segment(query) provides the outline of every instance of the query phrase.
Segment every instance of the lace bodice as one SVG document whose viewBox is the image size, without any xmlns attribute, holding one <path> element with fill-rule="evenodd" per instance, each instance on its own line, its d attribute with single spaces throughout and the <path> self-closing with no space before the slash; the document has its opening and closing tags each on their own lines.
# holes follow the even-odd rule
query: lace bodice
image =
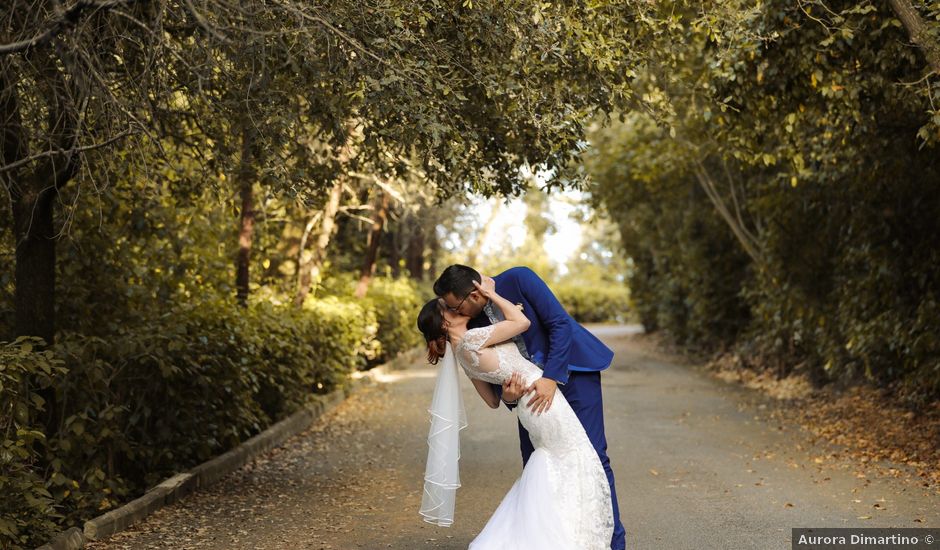
<svg viewBox="0 0 940 550">
<path fill-rule="evenodd" d="M 491 335 L 494 329 L 494 324 L 484 327 L 469 329 L 454 349 L 461 366 L 469 377 L 500 385 L 510 378 L 513 372 L 520 372 L 528 384 L 542 376 L 542 371 L 534 364 L 522 356 L 514 342 L 509 340 L 488 347 L 496 353 L 498 361 L 495 369 L 488 370 L 481 364 L 480 357 L 484 345 Z"/>
</svg>

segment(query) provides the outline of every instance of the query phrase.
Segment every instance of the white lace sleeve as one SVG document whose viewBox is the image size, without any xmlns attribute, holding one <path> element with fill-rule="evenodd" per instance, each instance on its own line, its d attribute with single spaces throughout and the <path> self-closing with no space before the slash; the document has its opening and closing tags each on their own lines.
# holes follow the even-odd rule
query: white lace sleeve
<svg viewBox="0 0 940 550">
<path fill-rule="evenodd" d="M 481 372 L 479 363 L 480 359 L 479 351 L 489 338 L 494 329 L 494 325 L 471 329 L 466 332 L 458 346 L 457 351 L 457 355 L 464 368 L 477 373 Z"/>
</svg>

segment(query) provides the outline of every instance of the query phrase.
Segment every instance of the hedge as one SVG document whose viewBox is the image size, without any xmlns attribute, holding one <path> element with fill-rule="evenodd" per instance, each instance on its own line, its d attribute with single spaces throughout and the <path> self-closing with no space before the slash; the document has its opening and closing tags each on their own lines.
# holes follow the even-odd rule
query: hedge
<svg viewBox="0 0 940 550">
<path fill-rule="evenodd" d="M 561 284 L 552 286 L 552 290 L 560 302 L 576 321 L 583 323 L 612 322 L 626 322 L 632 319 L 632 308 L 629 290 L 623 285 L 610 284 L 601 286 L 594 285 Z"/>
<path fill-rule="evenodd" d="M 296 410 L 315 393 L 327 393 L 343 383 L 349 373 L 393 355 L 412 343 L 411 324 L 400 325 L 418 299 L 411 296 L 405 283 L 379 284 L 370 300 L 333 297 L 308 300 L 302 309 L 260 301 L 242 309 L 223 298 L 195 303 L 181 303 L 134 326 L 118 324 L 108 338 L 61 331 L 53 348 L 43 351 L 41 339 L 25 339 L 0 344 L 0 428 L 4 433 L 0 456 L 0 548 L 31 548 L 45 541 L 54 530 L 110 509 L 177 471 L 187 469 L 234 446 Z M 55 399 L 47 407 L 42 392 Z"/>
</svg>

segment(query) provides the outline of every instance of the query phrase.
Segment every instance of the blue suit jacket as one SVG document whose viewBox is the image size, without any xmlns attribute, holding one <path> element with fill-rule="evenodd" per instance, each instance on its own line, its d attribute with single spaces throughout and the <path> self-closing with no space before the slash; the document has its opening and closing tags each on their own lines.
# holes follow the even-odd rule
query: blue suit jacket
<svg viewBox="0 0 940 550">
<path fill-rule="evenodd" d="M 575 321 L 565 310 L 543 280 L 528 267 L 520 266 L 511 268 L 495 276 L 496 292 L 514 304 L 523 304 L 523 312 L 531 322 L 531 326 L 522 334 L 527 350 L 533 361 L 543 369 L 543 376 L 562 384 L 568 383 L 569 371 L 600 371 L 609 367 L 614 353 L 595 336 Z M 469 329 L 486 326 L 491 323 L 484 312 L 468 322 Z"/>
</svg>

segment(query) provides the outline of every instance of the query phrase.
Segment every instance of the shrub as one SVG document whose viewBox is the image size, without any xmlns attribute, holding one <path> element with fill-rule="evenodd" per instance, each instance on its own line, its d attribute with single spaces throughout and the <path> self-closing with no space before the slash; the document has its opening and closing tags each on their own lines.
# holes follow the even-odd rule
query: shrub
<svg viewBox="0 0 940 550">
<path fill-rule="evenodd" d="M 358 282 L 358 276 L 348 272 L 334 272 L 325 280 L 321 288 L 322 293 L 339 300 L 352 301 L 359 304 L 376 323 L 374 330 L 370 335 L 370 345 L 362 354 L 366 361 L 362 368 L 370 368 L 394 358 L 400 352 L 421 344 L 422 339 L 415 326 L 417 315 L 424 302 L 432 296 L 429 282 L 424 289 L 417 282 L 408 278 L 397 278 L 377 277 L 372 280 L 365 298 L 356 301 L 351 297 Z"/>
<path fill-rule="evenodd" d="M 424 302 L 415 282 L 409 279 L 401 278 L 397 279 L 374 279 L 370 287 L 365 301 L 374 312 L 377 320 L 376 338 L 381 344 L 380 352 L 370 360 L 368 366 L 373 366 L 387 361 L 404 351 L 420 344 L 422 340 L 420 334 L 415 327 L 416 316 Z"/>
<path fill-rule="evenodd" d="M 610 284 L 602 286 L 565 283 L 567 284 L 553 285 L 552 290 L 560 302 L 574 319 L 581 323 L 608 322 L 626 322 L 631 318 L 632 312 L 629 290 L 621 285 Z"/>
<path fill-rule="evenodd" d="M 30 494 L 29 509 L 15 502 L 14 509 L 24 516 L 14 522 L 3 509 L 0 532 L 9 538 L 19 532 L 46 533 L 51 522 L 53 502 L 68 521 L 96 515 L 169 476 L 227 450 L 300 407 L 316 393 L 329 392 L 345 381 L 347 374 L 369 361 L 377 323 L 373 314 L 360 303 L 330 298 L 309 301 L 304 308 L 260 302 L 243 309 L 220 297 L 200 302 L 184 302 L 137 325 L 119 325 L 108 338 L 71 332 L 60 332 L 55 348 L 56 364 L 65 364 L 54 385 L 58 416 L 63 419 L 44 441 L 41 431 L 20 427 L 18 438 L 4 442 L 4 448 L 26 445 L 30 453 L 12 460 L 4 453 L 0 483 L 15 473 L 16 490 L 3 486 L 5 494 Z M 21 352 L 5 349 L 1 394 L 4 410 L 25 409 L 31 419 L 43 404 L 15 389 L 21 371 L 40 372 L 47 368 L 35 358 L 10 365 L 7 357 Z M 39 470 L 26 467 L 41 463 L 51 473 L 45 481 Z"/>
<path fill-rule="evenodd" d="M 47 489 L 40 462 L 45 452 L 45 437 L 38 419 L 45 403 L 39 392 L 54 383 L 64 372 L 61 361 L 56 359 L 51 351 L 35 351 L 43 345 L 42 339 L 22 337 L 11 343 L 0 342 L 0 429 L 3 439 L 0 445 L 0 547 L 13 549 L 33 548 L 42 543 L 56 528 L 54 520 L 58 515 L 55 510 L 53 497 Z"/>
<path fill-rule="evenodd" d="M 374 314 L 359 303 L 328 297 L 323 299 L 306 301 L 302 310 L 291 307 L 272 307 L 268 304 L 259 306 L 258 310 L 267 320 L 259 324 L 270 328 L 263 339 L 261 368 L 264 374 L 260 399 L 263 408 L 272 420 L 278 420 L 303 405 L 316 393 L 327 393 L 343 383 L 349 373 L 364 365 L 375 356 L 378 345 L 374 338 L 377 325 Z"/>
</svg>

